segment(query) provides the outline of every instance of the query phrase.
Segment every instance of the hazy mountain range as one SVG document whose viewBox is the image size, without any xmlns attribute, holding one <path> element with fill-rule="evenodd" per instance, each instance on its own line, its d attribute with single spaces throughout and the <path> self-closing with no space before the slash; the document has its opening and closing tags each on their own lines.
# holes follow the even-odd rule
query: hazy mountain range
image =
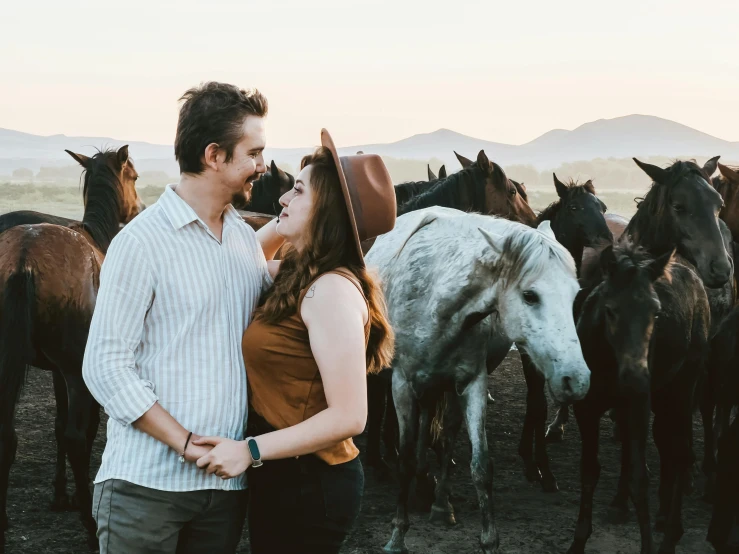
<svg viewBox="0 0 739 554">
<path fill-rule="evenodd" d="M 422 160 L 437 158 L 454 170 L 459 167 L 453 154 L 454 150 L 472 159 L 483 148 L 490 159 L 502 165 L 529 164 L 540 170 L 554 168 L 563 163 L 600 158 L 628 158 L 634 156 L 667 156 L 671 158 L 721 155 L 726 162 L 739 161 L 739 143 L 720 139 L 676 122 L 652 116 L 630 115 L 611 119 L 603 119 L 584 124 L 571 131 L 559 129 L 550 131 L 530 142 L 520 145 L 509 145 L 466 136 L 447 129 L 440 129 L 432 133 L 420 134 L 389 144 L 369 144 L 340 148 L 340 153 L 354 153 L 359 150 L 391 157 Z M 36 171 L 42 166 L 70 165 L 71 160 L 63 149 L 90 154 L 97 148 L 118 146 L 128 144 L 139 171 L 163 171 L 172 176 L 179 174 L 171 146 L 101 137 L 68 137 L 64 135 L 40 136 L 0 128 L 0 174 L 10 174 L 13 170 L 23 167 Z M 266 159 L 297 166 L 301 157 L 313 149 L 308 146 L 304 148 L 268 148 L 265 154 Z"/>
</svg>

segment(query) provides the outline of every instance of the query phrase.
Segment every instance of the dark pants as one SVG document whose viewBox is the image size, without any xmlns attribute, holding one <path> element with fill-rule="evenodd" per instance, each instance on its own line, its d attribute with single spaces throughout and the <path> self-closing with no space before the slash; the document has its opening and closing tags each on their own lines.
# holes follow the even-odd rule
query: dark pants
<svg viewBox="0 0 739 554">
<path fill-rule="evenodd" d="M 342 464 L 330 465 L 313 455 L 281 460 L 267 461 L 260 467 L 247 470 L 249 492 L 249 508 L 248 512 L 249 534 L 252 554 L 298 553 L 303 554 L 330 554 L 339 552 L 344 541 L 351 530 L 359 514 L 364 485 L 364 474 L 359 458 Z M 250 413 L 250 425 L 253 435 L 259 434 L 253 430 L 254 419 Z"/>
<path fill-rule="evenodd" d="M 93 504 L 93 515 L 97 523 L 97 533 L 101 554 L 215 554 L 235 552 L 240 539 L 246 514 L 248 491 L 230 491 L 208 490 L 181 492 L 159 491 L 120 480 L 112 479 L 95 485 Z"/>
</svg>

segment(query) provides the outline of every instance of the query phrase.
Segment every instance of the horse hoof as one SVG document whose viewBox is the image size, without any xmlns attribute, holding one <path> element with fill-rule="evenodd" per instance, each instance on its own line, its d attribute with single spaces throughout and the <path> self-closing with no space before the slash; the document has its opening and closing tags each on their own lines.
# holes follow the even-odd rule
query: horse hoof
<svg viewBox="0 0 739 554">
<path fill-rule="evenodd" d="M 543 492 L 548 493 L 555 493 L 559 491 L 558 484 L 555 478 L 551 477 L 552 478 L 542 478 L 541 483 L 542 488 Z"/>
<path fill-rule="evenodd" d="M 545 436 L 546 442 L 552 442 L 550 443 L 558 442 L 562 442 L 564 437 L 564 429 L 560 428 L 553 428 L 551 427 L 547 429 Z"/>
<path fill-rule="evenodd" d="M 407 548 L 404 544 L 402 546 L 398 547 L 392 544 L 392 541 L 383 547 L 383 552 L 387 554 L 408 554 L 409 552 Z"/>
<path fill-rule="evenodd" d="M 445 524 L 449 526 L 455 526 L 457 522 L 454 511 L 451 505 L 446 509 L 435 506 L 431 506 L 431 512 L 429 517 L 429 521 L 433 523 L 441 523 Z"/>
</svg>

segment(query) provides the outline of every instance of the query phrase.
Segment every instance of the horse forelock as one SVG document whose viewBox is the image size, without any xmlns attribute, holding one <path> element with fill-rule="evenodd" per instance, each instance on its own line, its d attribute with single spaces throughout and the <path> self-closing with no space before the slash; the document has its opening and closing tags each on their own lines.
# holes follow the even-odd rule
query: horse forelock
<svg viewBox="0 0 739 554">
<path fill-rule="evenodd" d="M 503 285 L 507 288 L 520 285 L 525 286 L 541 277 L 543 273 L 553 270 L 553 266 L 571 277 L 576 279 L 576 268 L 573 258 L 561 244 L 539 231 L 522 226 L 516 226 L 504 239 L 501 256 L 498 261 Z"/>
</svg>

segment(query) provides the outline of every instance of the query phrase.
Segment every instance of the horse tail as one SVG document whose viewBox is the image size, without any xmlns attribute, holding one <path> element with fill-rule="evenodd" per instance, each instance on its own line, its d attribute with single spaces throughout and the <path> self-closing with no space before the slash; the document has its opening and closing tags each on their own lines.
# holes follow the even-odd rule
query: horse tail
<svg viewBox="0 0 739 554">
<path fill-rule="evenodd" d="M 34 271 L 27 267 L 21 267 L 7 277 L 0 306 L 0 370 L 0 410 L 6 411 L 5 416 L 11 417 L 23 389 L 29 363 L 33 357 L 32 335 L 33 327 L 33 316 L 36 296 Z"/>
<path fill-rule="evenodd" d="M 431 440 L 431 444 L 434 445 L 440 440 L 443 432 L 443 423 L 447 405 L 446 394 L 441 394 L 435 403 L 434 414 L 430 427 Z"/>
</svg>

